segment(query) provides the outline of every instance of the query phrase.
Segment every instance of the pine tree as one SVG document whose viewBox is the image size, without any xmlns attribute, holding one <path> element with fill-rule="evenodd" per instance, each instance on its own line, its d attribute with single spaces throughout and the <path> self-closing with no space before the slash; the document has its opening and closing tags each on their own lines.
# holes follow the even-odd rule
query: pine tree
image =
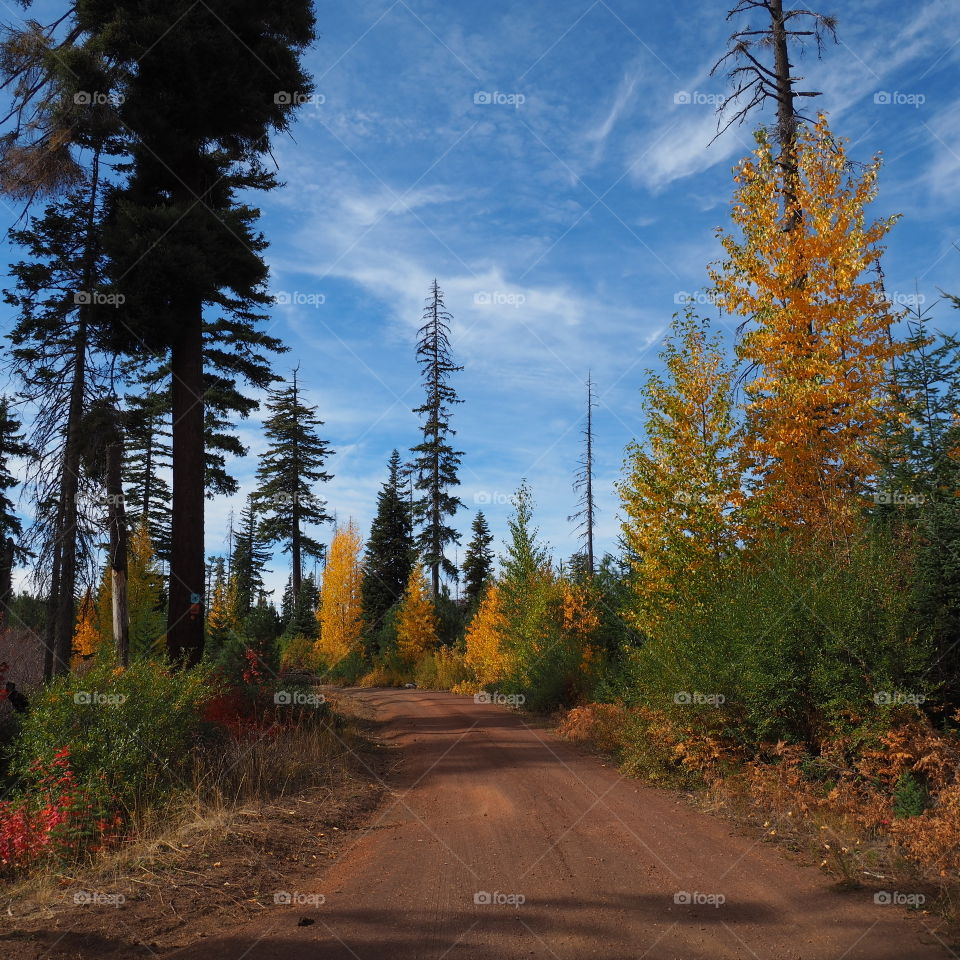
<svg viewBox="0 0 960 960">
<path fill-rule="evenodd" d="M 460 535 L 449 523 L 463 503 L 448 491 L 458 486 L 458 471 L 463 453 L 452 448 L 450 438 L 455 434 L 450 425 L 451 405 L 461 402 L 449 382 L 450 375 L 463 369 L 453 363 L 449 342 L 451 315 L 446 309 L 442 293 L 435 279 L 427 300 L 418 337 L 416 356 L 421 369 L 426 396 L 423 404 L 413 411 L 422 417 L 423 442 L 412 449 L 414 456 L 410 468 L 415 478 L 415 487 L 423 495 L 414 501 L 414 519 L 421 526 L 415 541 L 424 564 L 430 571 L 433 597 L 440 597 L 440 574 L 455 579 L 459 576 L 456 567 L 444 554 L 446 545 L 460 542 Z"/>
<path fill-rule="evenodd" d="M 475 611 L 493 578 L 493 569 L 494 553 L 491 547 L 493 540 L 487 521 L 482 511 L 478 511 L 472 523 L 472 537 L 467 547 L 463 563 L 464 601 L 469 612 Z"/>
<path fill-rule="evenodd" d="M 10 267 L 17 286 L 5 292 L 5 301 L 19 311 L 11 334 L 13 368 L 22 385 L 22 396 L 36 407 L 28 437 L 37 454 L 29 474 L 37 515 L 29 537 L 49 589 L 50 612 L 46 623 L 45 676 L 68 672 L 76 619 L 75 596 L 80 572 L 93 577 L 96 521 L 85 510 L 99 494 L 83 465 L 84 449 L 89 438 L 81 428 L 90 403 L 104 393 L 104 354 L 109 351 L 104 338 L 117 308 L 103 288 L 106 263 L 101 247 L 102 196 L 99 152 L 95 150 L 89 182 L 46 208 L 42 216 L 32 219 L 26 228 L 11 233 L 14 242 L 24 248 L 30 258 Z"/>
<path fill-rule="evenodd" d="M 241 512 L 234 536 L 233 551 L 230 563 L 230 581 L 228 592 L 231 603 L 231 615 L 235 623 L 242 624 L 251 611 L 258 603 L 264 588 L 263 574 L 272 554 L 262 535 L 255 503 L 251 494 Z"/>
<path fill-rule="evenodd" d="M 169 396 L 155 390 L 152 383 L 147 391 L 127 395 L 124 421 L 126 460 L 124 467 L 126 488 L 125 492 L 128 518 L 132 524 L 146 523 L 158 558 L 165 563 L 169 562 L 171 510 L 171 491 L 166 476 L 170 466 L 172 450 L 169 441 Z"/>
<path fill-rule="evenodd" d="M 270 302 L 263 252 L 267 243 L 256 227 L 258 211 L 240 201 L 238 193 L 277 187 L 277 179 L 262 165 L 273 133 L 288 129 L 293 109 L 312 88 L 299 60 L 314 36 L 314 14 L 308 0 L 260 6 L 241 0 L 223 0 L 216 9 L 186 0 L 120 0 L 108 5 L 89 4 L 76 7 L 76 25 L 112 66 L 125 72 L 124 97 L 118 108 L 130 159 L 128 180 L 117 189 L 104 239 L 114 274 L 125 298 L 124 324 L 115 326 L 118 341 L 169 356 L 172 380 L 172 520 L 168 644 L 173 662 L 199 663 L 203 647 L 205 438 L 204 307 L 212 304 L 223 319 L 223 335 L 237 354 Z"/>
<path fill-rule="evenodd" d="M 342 659 L 360 649 L 363 628 L 362 597 L 363 569 L 359 558 L 363 543 L 353 521 L 337 529 L 330 546 L 329 556 L 324 572 L 319 604 L 316 614 L 319 631 L 317 649 L 330 669 Z"/>
<path fill-rule="evenodd" d="M 415 664 L 427 651 L 436 647 L 439 641 L 437 628 L 435 607 L 429 591 L 422 563 L 417 562 L 411 571 L 397 617 L 397 647 L 401 658 L 409 664 Z"/>
<path fill-rule="evenodd" d="M 303 573 L 303 558 L 323 558 L 323 545 L 306 533 L 306 527 L 330 521 L 325 502 L 313 493 L 313 485 L 333 478 L 322 467 L 333 452 L 317 431 L 324 424 L 316 415 L 316 408 L 307 406 L 302 399 L 296 369 L 288 386 L 271 391 L 266 406 L 270 414 L 263 427 L 269 441 L 268 450 L 261 456 L 257 472 L 258 485 L 252 499 L 263 516 L 260 531 L 265 543 L 283 543 L 283 552 L 290 554 L 292 563 L 291 584 L 294 601 L 299 597 Z"/>
<path fill-rule="evenodd" d="M 372 647 L 388 612 L 402 597 L 415 557 L 409 507 L 401 484 L 400 473 L 401 467 L 399 451 L 393 450 L 388 465 L 388 477 L 377 496 L 377 507 L 364 557 L 364 572 L 362 590 L 364 619 L 368 646 Z"/>
<path fill-rule="evenodd" d="M 588 374 L 587 387 L 587 409 L 585 426 L 583 431 L 584 449 L 579 468 L 574 484 L 574 491 L 581 493 L 579 510 L 568 518 L 568 522 L 578 521 L 578 529 L 583 540 L 588 573 L 592 576 L 594 569 L 594 530 L 597 507 L 593 491 L 594 473 L 594 452 L 593 411 L 596 405 L 593 389 L 592 376 Z"/>
<path fill-rule="evenodd" d="M 701 586 L 716 563 L 735 548 L 738 532 L 731 514 L 740 502 L 739 434 L 734 419 L 732 385 L 735 372 L 725 358 L 719 336 L 710 334 L 709 324 L 689 312 L 673 319 L 672 331 L 661 354 L 669 379 L 649 373 L 644 389 L 646 444 L 634 442 L 627 447 L 624 479 L 617 485 L 624 511 L 623 530 L 625 545 L 633 566 L 640 630 L 651 631 L 659 621 L 662 611 L 675 605 L 680 596 Z"/>
<path fill-rule="evenodd" d="M 20 422 L 12 412 L 8 398 L 2 397 L 0 401 L 0 629 L 5 628 L 9 621 L 9 606 L 12 596 L 12 576 L 15 563 L 28 556 L 21 543 L 23 531 L 22 524 L 9 493 L 19 482 L 10 471 L 10 460 L 14 458 L 25 458 L 32 455 L 32 448 L 26 443 L 22 434 Z"/>
</svg>

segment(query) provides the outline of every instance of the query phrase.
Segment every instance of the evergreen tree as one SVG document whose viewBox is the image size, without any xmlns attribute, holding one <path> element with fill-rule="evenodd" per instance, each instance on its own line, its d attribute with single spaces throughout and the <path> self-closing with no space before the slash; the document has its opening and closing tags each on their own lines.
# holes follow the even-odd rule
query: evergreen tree
<svg viewBox="0 0 960 960">
<path fill-rule="evenodd" d="M 251 494 L 240 514 L 237 529 L 234 535 L 233 551 L 231 557 L 229 595 L 231 606 L 231 615 L 235 623 L 243 623 L 252 610 L 259 602 L 264 589 L 263 574 L 272 554 L 262 537 L 255 504 Z"/>
<path fill-rule="evenodd" d="M 464 583 L 464 598 L 468 612 L 472 613 L 477 607 L 493 577 L 493 566 L 494 554 L 491 546 L 493 538 L 483 511 L 478 511 L 472 523 L 472 537 L 467 547 L 463 565 Z"/>
<path fill-rule="evenodd" d="M 291 584 L 289 592 L 289 614 L 283 618 L 283 633 L 287 636 L 303 636 L 315 638 L 317 634 L 317 620 L 316 611 L 318 603 L 319 590 L 313 575 L 309 574 L 302 579 L 299 591 L 294 597 Z"/>
<path fill-rule="evenodd" d="M 568 518 L 568 522 L 578 521 L 578 528 L 584 543 L 584 554 L 588 572 L 592 575 L 594 568 L 594 528 L 597 509 L 593 491 L 594 471 L 594 462 L 593 445 L 594 441 L 593 422 L 593 410 L 596 405 L 593 388 L 592 377 L 588 373 L 587 388 L 587 406 L 586 423 L 583 431 L 584 447 L 579 469 L 574 484 L 574 490 L 580 493 L 579 510 Z"/>
<path fill-rule="evenodd" d="M 124 324 L 115 326 L 118 342 L 129 350 L 135 345 L 169 357 L 172 383 L 172 525 L 167 643 L 174 662 L 199 663 L 203 648 L 205 408 L 204 309 L 212 306 L 224 322 L 223 334 L 238 355 L 270 299 L 266 289 L 265 240 L 256 227 L 258 211 L 239 200 L 240 192 L 272 189 L 278 181 L 263 165 L 272 133 L 288 129 L 293 109 L 312 88 L 299 60 L 314 36 L 314 15 L 310 0 L 289 0 L 265 6 L 241 0 L 223 0 L 214 8 L 186 0 L 121 0 L 108 4 L 79 4 L 75 24 L 109 63 L 125 73 L 119 116 L 128 135 L 124 144 L 130 156 L 129 178 L 116 192 L 104 241 L 125 300 Z"/>
<path fill-rule="evenodd" d="M 382 628 L 385 615 L 402 597 L 415 557 L 409 506 L 401 485 L 399 452 L 394 449 L 388 463 L 388 478 L 378 494 L 377 507 L 364 557 L 364 573 L 362 586 L 363 610 L 368 646 L 372 646 L 376 636 Z"/>
<path fill-rule="evenodd" d="M 448 491 L 458 486 L 458 471 L 463 453 L 453 448 L 449 439 L 456 434 L 450 425 L 451 405 L 461 402 L 449 382 L 450 375 L 463 369 L 452 361 L 449 340 L 451 315 L 446 309 L 442 293 L 435 278 L 422 318 L 423 323 L 418 332 L 416 356 L 421 369 L 425 391 L 425 402 L 413 411 L 422 417 L 423 442 L 412 449 L 414 457 L 410 466 L 415 478 L 415 488 L 423 494 L 414 501 L 414 519 L 421 526 L 415 541 L 424 564 L 430 571 L 433 597 L 439 597 L 441 573 L 453 579 L 458 577 L 457 567 L 443 554 L 446 545 L 460 542 L 460 535 L 449 523 L 463 503 Z"/>
<path fill-rule="evenodd" d="M 15 563 L 27 555 L 21 543 L 23 528 L 9 493 L 18 483 L 10 470 L 10 459 L 15 458 L 25 458 L 32 454 L 32 448 L 25 442 L 18 419 L 11 411 L 8 398 L 0 398 L 0 629 L 6 627 L 9 621 L 9 607 L 12 596 L 12 574 Z"/>
<path fill-rule="evenodd" d="M 159 392 L 149 391 L 135 394 L 128 394 L 126 398 L 125 433 L 126 460 L 124 470 L 126 485 L 125 494 L 128 518 L 131 523 L 146 523 L 157 557 L 165 563 L 169 562 L 171 495 L 170 487 L 165 475 L 169 468 L 171 459 L 169 420 L 169 397 Z"/>
<path fill-rule="evenodd" d="M 253 501 L 262 513 L 261 534 L 266 543 L 283 543 L 283 552 L 292 555 L 291 588 L 295 604 L 300 594 L 304 557 L 322 558 L 323 545 L 308 535 L 305 528 L 331 520 L 324 501 L 312 493 L 312 485 L 333 478 L 323 468 L 325 461 L 333 452 L 317 432 L 324 423 L 316 415 L 316 408 L 308 406 L 302 401 L 296 370 L 287 386 L 271 391 L 266 405 L 270 414 L 263 427 L 269 442 L 268 449 L 261 457 L 257 472 L 258 486 L 253 495 Z"/>
<path fill-rule="evenodd" d="M 83 467 L 84 448 L 89 438 L 81 427 L 91 403 L 105 393 L 105 333 L 116 314 L 116 304 L 103 287 L 106 264 L 100 245 L 102 210 L 99 182 L 99 153 L 95 151 L 90 181 L 11 234 L 13 241 L 25 250 L 29 258 L 10 267 L 16 286 L 4 292 L 5 301 L 19 313 L 11 334 L 12 366 L 20 381 L 23 398 L 36 407 L 28 437 L 37 454 L 28 475 L 37 512 L 28 543 L 37 549 L 39 572 L 47 587 L 51 609 L 47 621 L 45 676 L 69 671 L 76 618 L 75 601 L 79 572 L 94 577 L 96 519 L 89 514 L 99 490 Z"/>
</svg>

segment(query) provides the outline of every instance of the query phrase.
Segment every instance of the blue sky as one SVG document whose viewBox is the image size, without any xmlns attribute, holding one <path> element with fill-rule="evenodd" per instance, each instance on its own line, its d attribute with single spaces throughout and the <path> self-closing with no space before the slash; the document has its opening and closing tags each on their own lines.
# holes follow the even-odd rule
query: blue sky
<svg viewBox="0 0 960 960">
<path fill-rule="evenodd" d="M 510 495 L 524 476 L 533 488 L 541 531 L 561 558 L 576 548 L 567 516 L 576 508 L 571 485 L 580 449 L 586 374 L 591 369 L 600 401 L 595 415 L 600 551 L 615 548 L 618 525 L 614 488 L 627 442 L 641 432 L 639 389 L 681 295 L 703 288 L 707 264 L 720 254 L 715 229 L 726 222 L 733 164 L 751 148 L 751 125 L 734 128 L 714 143 L 716 99 L 728 92 L 725 80 L 708 76 L 732 29 L 723 17 L 726 3 L 628 4 L 565 0 L 473 3 L 418 0 L 354 0 L 349 4 L 319 4 L 320 40 L 307 56 L 320 102 L 304 105 L 292 136 L 278 140 L 273 151 L 286 187 L 260 199 L 274 293 L 289 301 L 274 307 L 272 328 L 292 349 L 276 363 L 283 374 L 299 361 L 302 378 L 336 452 L 328 467 L 336 476 L 322 491 L 341 520 L 353 517 L 366 532 L 391 448 L 405 450 L 418 441 L 419 374 L 414 359 L 414 337 L 429 284 L 437 276 L 453 318 L 452 352 L 465 369 L 454 381 L 462 399 L 454 423 L 463 458 L 460 527 L 467 533 L 474 509 L 484 508 L 498 537 L 504 533 Z M 960 49 L 960 0 L 903 4 L 881 0 L 825 0 L 824 11 L 838 16 L 840 43 L 797 60 L 837 133 L 850 139 L 853 159 L 885 158 L 875 215 L 904 214 L 891 235 L 884 269 L 895 299 L 919 294 L 932 304 L 939 288 L 960 293 L 960 106 L 955 97 Z M 238 427 L 251 455 L 233 466 L 247 493 L 263 442 L 255 416 Z M 227 514 L 243 497 L 208 506 L 208 553 L 224 551 Z M 960 315 L 942 305 L 932 312 L 938 326 L 954 330 Z M 279 559 L 272 586 L 287 576 Z"/>
</svg>

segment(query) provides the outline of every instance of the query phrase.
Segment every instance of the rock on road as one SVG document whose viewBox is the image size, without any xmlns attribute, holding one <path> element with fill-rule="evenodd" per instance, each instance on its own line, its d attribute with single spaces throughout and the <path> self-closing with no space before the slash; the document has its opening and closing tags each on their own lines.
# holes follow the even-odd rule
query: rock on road
<svg viewBox="0 0 960 960">
<path fill-rule="evenodd" d="M 350 691 L 374 710 L 385 743 L 399 749 L 403 761 L 388 798 L 342 858 L 322 874 L 311 889 L 287 892 L 300 903 L 269 908 L 256 922 L 222 932 L 173 955 L 184 960 L 420 960 L 495 958 L 645 960 L 941 960 L 949 954 L 929 929 L 898 906 L 875 905 L 870 891 L 842 892 L 815 868 L 795 863 L 773 847 L 737 832 L 731 824 L 694 810 L 676 795 L 629 780 L 504 708 L 445 693 L 415 690 Z"/>
</svg>

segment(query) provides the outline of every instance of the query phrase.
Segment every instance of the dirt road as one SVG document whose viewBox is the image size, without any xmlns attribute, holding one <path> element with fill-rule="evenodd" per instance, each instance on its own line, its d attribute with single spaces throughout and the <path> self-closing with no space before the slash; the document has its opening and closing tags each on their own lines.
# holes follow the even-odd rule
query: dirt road
<svg viewBox="0 0 960 960">
<path fill-rule="evenodd" d="M 776 849 L 736 833 L 729 823 L 694 811 L 670 793 L 643 787 L 502 708 L 447 694 L 412 690 L 355 691 L 377 713 L 385 742 L 400 749 L 403 762 L 394 791 L 350 850 L 308 889 L 277 891 L 278 905 L 254 924 L 221 932 L 174 956 L 199 960 L 439 960 L 443 958 L 602 958 L 616 960 L 937 960 L 950 955 L 923 923 L 896 905 L 875 905 L 873 892 L 841 892 L 814 868 L 795 864 Z"/>
</svg>

